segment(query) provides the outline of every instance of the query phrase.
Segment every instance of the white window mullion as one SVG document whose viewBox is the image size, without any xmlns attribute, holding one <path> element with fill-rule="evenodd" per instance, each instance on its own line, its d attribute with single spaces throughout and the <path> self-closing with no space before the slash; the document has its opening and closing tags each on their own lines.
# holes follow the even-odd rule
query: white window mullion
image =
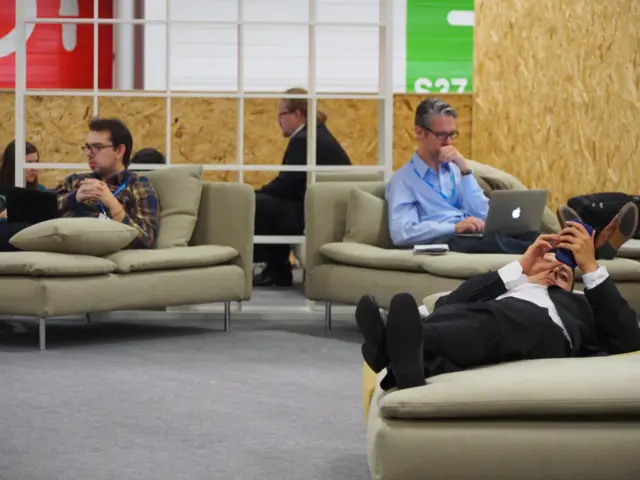
<svg viewBox="0 0 640 480">
<path fill-rule="evenodd" d="M 166 0 L 166 6 L 165 20 L 166 24 L 166 40 L 165 81 L 165 130 L 166 140 L 165 138 L 166 163 L 171 166 L 171 150 L 172 144 L 171 140 L 172 134 L 172 117 L 171 108 L 172 104 L 171 83 L 171 50 L 171 31 L 172 27 L 171 18 L 171 0 Z"/>
<path fill-rule="evenodd" d="M 389 181 L 393 173 L 393 103 L 394 99 L 393 90 L 393 0 L 380 0 L 379 31 L 379 93 L 382 97 L 379 101 L 378 122 L 378 163 L 384 166 L 384 180 Z"/>
<path fill-rule="evenodd" d="M 98 97 L 99 83 L 99 25 L 98 21 L 99 17 L 99 0 L 93 0 L 93 74 L 93 116 L 96 117 L 99 115 L 99 99 Z"/>
<path fill-rule="evenodd" d="M 25 107 L 26 75 L 27 62 L 26 59 L 26 25 L 25 21 L 26 7 L 24 3 L 16 2 L 15 13 L 15 29 L 16 35 L 15 40 L 16 44 L 15 69 L 15 140 L 16 144 L 15 155 L 15 186 L 24 187 L 24 180 L 25 158 L 26 154 L 25 147 L 26 134 L 25 129 Z"/>
<path fill-rule="evenodd" d="M 317 124 L 317 73 L 316 64 L 317 44 L 316 46 L 317 36 L 316 26 L 317 18 L 317 0 L 309 0 L 308 11 L 309 18 L 308 23 L 308 92 L 309 94 L 307 110 L 307 165 L 310 169 L 311 175 L 308 175 L 308 183 L 315 183 L 316 177 L 316 171 L 314 167 L 316 166 Z"/>
<path fill-rule="evenodd" d="M 243 173 L 244 155 L 244 122 L 245 96 L 245 77 L 244 70 L 245 54 L 244 50 L 245 44 L 245 19 L 244 10 L 245 4 L 244 0 L 237 0 L 237 89 L 238 93 L 237 102 L 237 124 L 236 128 L 237 132 L 236 151 L 237 163 L 238 167 L 237 174 L 237 182 L 242 183 L 244 179 Z"/>
</svg>

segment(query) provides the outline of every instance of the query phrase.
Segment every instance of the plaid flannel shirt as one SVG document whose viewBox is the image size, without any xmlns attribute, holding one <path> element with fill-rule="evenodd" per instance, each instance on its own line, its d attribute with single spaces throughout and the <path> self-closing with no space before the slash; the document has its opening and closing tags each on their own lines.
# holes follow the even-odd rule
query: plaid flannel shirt
<svg viewBox="0 0 640 480">
<path fill-rule="evenodd" d="M 116 197 L 123 206 L 125 215 L 121 222 L 138 230 L 138 237 L 126 248 L 135 248 L 139 249 L 152 248 L 155 243 L 158 223 L 159 205 L 157 194 L 146 178 L 142 177 L 131 171 L 126 170 L 110 178 L 106 182 L 111 191 L 115 192 L 120 186 L 126 182 L 126 187 L 118 193 Z M 92 173 L 83 173 L 68 175 L 56 189 L 59 213 L 62 217 L 91 217 L 98 218 L 102 212 L 96 201 L 77 202 L 76 193 L 84 179 L 97 177 Z"/>
</svg>

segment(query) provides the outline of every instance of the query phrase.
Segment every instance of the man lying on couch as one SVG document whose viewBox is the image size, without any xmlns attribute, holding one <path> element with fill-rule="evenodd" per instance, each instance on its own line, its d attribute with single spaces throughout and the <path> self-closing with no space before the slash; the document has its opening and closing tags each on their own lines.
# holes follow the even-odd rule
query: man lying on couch
<svg viewBox="0 0 640 480">
<path fill-rule="evenodd" d="M 376 374 L 386 367 L 388 373 L 381 383 L 382 389 L 419 387 L 426 384 L 425 377 L 488 365 L 520 360 L 619 354 L 640 350 L 640 328 L 637 315 L 621 295 L 604 267 L 597 264 L 593 239 L 580 223 L 568 222 L 559 234 L 541 235 L 520 259 L 499 269 L 467 280 L 454 291 L 436 302 L 434 312 L 422 321 L 415 299 L 409 294 L 401 293 L 392 298 L 386 322 L 373 296 L 362 296 L 356 311 L 356 320 L 364 339 L 362 350 L 364 360 Z M 555 248 L 570 249 L 582 273 L 585 295 L 573 293 L 574 273 L 568 266 L 557 261 L 551 251 Z"/>
</svg>

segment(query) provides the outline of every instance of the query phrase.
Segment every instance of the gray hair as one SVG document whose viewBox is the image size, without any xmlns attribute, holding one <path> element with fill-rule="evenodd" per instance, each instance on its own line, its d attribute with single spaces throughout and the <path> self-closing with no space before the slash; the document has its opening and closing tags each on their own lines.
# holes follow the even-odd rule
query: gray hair
<svg viewBox="0 0 640 480">
<path fill-rule="evenodd" d="M 449 116 L 455 118 L 459 117 L 456 111 L 449 103 L 437 98 L 429 98 L 429 99 L 422 101 L 416 109 L 415 120 L 415 125 L 424 128 L 430 128 L 433 117 L 440 115 Z"/>
</svg>

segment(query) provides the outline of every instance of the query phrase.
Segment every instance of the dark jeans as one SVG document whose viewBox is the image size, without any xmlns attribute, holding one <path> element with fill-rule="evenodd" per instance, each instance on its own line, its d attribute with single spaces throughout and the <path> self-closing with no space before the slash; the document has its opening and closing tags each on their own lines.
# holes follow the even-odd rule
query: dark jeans
<svg viewBox="0 0 640 480">
<path fill-rule="evenodd" d="M 495 232 L 485 234 L 481 237 L 449 235 L 437 239 L 431 242 L 434 244 L 448 244 L 450 251 L 462 253 L 488 253 L 523 254 L 531 244 L 533 244 L 540 234 L 540 232 L 529 232 L 524 234 L 511 236 L 503 233 Z"/>
<path fill-rule="evenodd" d="M 0 252 L 20 251 L 13 246 L 8 242 L 15 234 L 31 225 L 25 222 L 14 222 L 0 221 Z"/>
<path fill-rule="evenodd" d="M 304 231 L 304 202 L 291 201 L 274 197 L 263 193 L 256 193 L 255 231 L 255 235 L 267 235 L 271 236 L 282 235 L 302 235 Z M 288 265 L 289 256 L 291 249 L 291 245 L 262 245 L 256 244 L 254 248 L 254 262 L 259 263 L 265 262 L 272 267 Z"/>
</svg>

